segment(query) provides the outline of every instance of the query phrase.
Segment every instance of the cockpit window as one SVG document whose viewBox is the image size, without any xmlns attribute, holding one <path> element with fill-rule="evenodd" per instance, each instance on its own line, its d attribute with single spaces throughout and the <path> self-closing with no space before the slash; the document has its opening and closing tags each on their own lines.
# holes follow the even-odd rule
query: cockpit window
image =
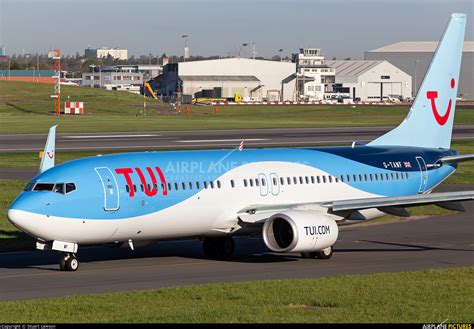
<svg viewBox="0 0 474 329">
<path fill-rule="evenodd" d="M 64 183 L 56 183 L 53 189 L 53 192 L 60 193 L 60 194 L 64 194 Z"/>
<path fill-rule="evenodd" d="M 25 187 L 23 191 L 32 191 L 35 184 L 36 183 L 30 183 L 32 182 L 28 183 Z"/>
<path fill-rule="evenodd" d="M 37 183 L 34 188 L 34 191 L 52 191 L 54 187 L 55 184 L 53 183 Z"/>
<path fill-rule="evenodd" d="M 75 190 L 76 190 L 75 184 L 73 183 L 66 183 L 60 182 L 62 183 L 29 183 L 24 189 L 24 191 L 34 191 L 49 192 L 53 192 L 61 194 L 66 194 Z"/>
<path fill-rule="evenodd" d="M 66 194 L 71 192 L 77 189 L 76 188 L 76 187 L 74 183 L 66 183 L 65 186 L 66 190 Z"/>
</svg>

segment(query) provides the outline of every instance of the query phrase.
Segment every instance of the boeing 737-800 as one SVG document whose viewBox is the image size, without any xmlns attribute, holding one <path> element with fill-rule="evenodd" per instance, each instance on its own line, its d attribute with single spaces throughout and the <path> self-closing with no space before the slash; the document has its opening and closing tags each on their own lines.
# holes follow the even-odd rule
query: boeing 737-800
<svg viewBox="0 0 474 329">
<path fill-rule="evenodd" d="M 139 241 L 194 237 L 203 238 L 203 252 L 210 257 L 231 256 L 234 250 L 233 236 L 260 232 L 267 247 L 276 253 L 299 252 L 305 257 L 330 258 L 337 238 L 339 225 L 375 218 L 386 213 L 407 216 L 406 207 L 431 204 L 450 209 L 462 210 L 460 202 L 474 199 L 474 191 L 442 193 L 430 192 L 455 171 L 459 162 L 474 159 L 474 155 L 459 155 L 450 147 L 466 21 L 466 14 L 453 14 L 437 49 L 414 102 L 406 118 L 398 127 L 367 144 L 357 143 L 342 147 L 251 149 L 128 153 L 82 158 L 55 166 L 55 126 L 50 129 L 39 173 L 25 188 L 8 209 L 8 217 L 11 223 L 37 240 L 37 249 L 64 252 L 60 260 L 61 270 L 75 271 L 79 265 L 76 255 L 79 245 L 95 244 L 128 243 L 132 249 Z"/>
</svg>

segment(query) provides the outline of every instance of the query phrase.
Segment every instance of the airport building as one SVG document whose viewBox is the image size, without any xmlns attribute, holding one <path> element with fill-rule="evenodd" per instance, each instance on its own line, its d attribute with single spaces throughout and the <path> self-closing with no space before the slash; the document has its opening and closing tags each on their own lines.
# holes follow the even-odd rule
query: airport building
<svg viewBox="0 0 474 329">
<path fill-rule="evenodd" d="M 237 94 L 247 101 L 256 101 L 265 100 L 274 101 L 295 99 L 296 63 L 262 60 L 257 60 L 245 58 L 226 58 L 222 59 L 184 62 L 164 66 L 162 75 L 150 82 L 154 90 L 163 95 L 170 96 L 180 88 L 182 93 L 194 97 L 232 97 Z"/>
<path fill-rule="evenodd" d="M 414 96 L 418 90 L 422 82 L 437 46 L 438 42 L 400 42 L 365 52 L 365 59 L 370 60 L 385 60 L 395 65 L 405 72 L 409 74 L 413 77 L 413 84 L 412 95 Z M 458 92 L 458 96 L 467 100 L 474 100 L 474 41 L 466 41 L 464 44 L 459 85 Z"/>
<path fill-rule="evenodd" d="M 296 73 L 297 83 L 297 95 L 298 100 L 317 101 L 325 99 L 325 95 L 332 90 L 331 85 L 335 83 L 335 72 L 334 68 L 330 67 L 326 64 L 319 48 L 302 48 L 298 54 L 293 54 L 293 61 L 296 65 L 297 75 Z"/>
<path fill-rule="evenodd" d="M 122 60 L 127 60 L 128 58 L 128 50 L 126 49 L 112 48 L 111 48 L 104 47 L 95 49 L 89 48 L 85 49 L 84 53 L 86 58 L 106 58 L 110 55 L 112 58 Z"/>
<path fill-rule="evenodd" d="M 341 95 L 354 100 L 374 102 L 387 100 L 391 98 L 405 99 L 411 96 L 412 85 L 411 76 L 389 62 L 380 60 L 335 60 L 331 61 L 325 61 L 327 65 L 335 70 L 335 83 L 331 86 L 333 94 Z"/>
<path fill-rule="evenodd" d="M 140 86 L 143 85 L 143 73 L 139 72 L 134 72 L 127 69 L 123 70 L 117 67 L 110 67 L 103 69 L 99 69 L 91 72 L 82 74 L 82 85 L 87 87 L 104 88 L 116 90 L 124 90 L 136 92 L 140 90 Z"/>
</svg>

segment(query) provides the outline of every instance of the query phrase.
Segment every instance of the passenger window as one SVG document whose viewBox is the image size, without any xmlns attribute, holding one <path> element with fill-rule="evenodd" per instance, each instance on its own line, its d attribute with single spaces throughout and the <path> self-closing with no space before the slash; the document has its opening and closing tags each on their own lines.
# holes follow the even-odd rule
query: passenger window
<svg viewBox="0 0 474 329">
<path fill-rule="evenodd" d="M 178 190 L 178 184 L 176 181 L 174 184 L 175 190 Z"/>
<path fill-rule="evenodd" d="M 303 184 L 303 177 L 301 176 L 300 175 L 299 180 L 300 184 Z"/>
<path fill-rule="evenodd" d="M 384 179 L 384 178 L 383 174 L 380 174 L 380 180 L 383 181 Z"/>
<path fill-rule="evenodd" d="M 273 178 L 273 184 L 276 185 L 277 185 L 277 180 L 274 176 Z"/>
<path fill-rule="evenodd" d="M 399 180 L 399 175 L 397 171 L 396 175 L 396 179 Z"/>
<path fill-rule="evenodd" d="M 259 179 L 255 179 L 255 184 L 258 188 L 260 182 Z"/>
<path fill-rule="evenodd" d="M 217 188 L 221 188 L 221 184 L 220 180 L 217 180 Z"/>
<path fill-rule="evenodd" d="M 346 175 L 347 181 L 348 182 L 350 182 L 350 175 Z"/>
<path fill-rule="evenodd" d="M 387 182 L 389 179 L 389 175 L 390 174 L 386 173 L 386 178 Z"/>
<path fill-rule="evenodd" d="M 282 177 L 280 177 L 280 184 L 283 185 L 284 185 L 284 178 Z"/>
<path fill-rule="evenodd" d="M 391 173 L 391 179 L 394 180 L 394 173 Z"/>
<path fill-rule="evenodd" d="M 359 181 L 362 182 L 363 181 L 362 174 L 357 175 L 359 176 Z"/>
<path fill-rule="evenodd" d="M 127 193 L 131 192 L 130 191 L 130 188 L 128 184 L 127 184 L 125 188 Z"/>
<path fill-rule="evenodd" d="M 193 187 L 192 182 L 189 182 L 189 189 L 193 189 Z"/>
<path fill-rule="evenodd" d="M 182 182 L 182 189 L 185 190 L 186 189 L 186 185 L 185 182 Z"/>
<path fill-rule="evenodd" d="M 261 180 L 262 186 L 266 186 L 266 181 L 263 177 Z"/>
<path fill-rule="evenodd" d="M 208 187 L 207 181 L 204 181 L 203 184 L 204 184 L 204 188 L 207 189 Z"/>
<path fill-rule="evenodd" d="M 210 181 L 210 186 L 212 190 L 214 187 L 214 182 L 212 181 Z"/>
<path fill-rule="evenodd" d="M 253 186 L 253 179 L 249 179 L 249 183 L 252 188 Z"/>
<path fill-rule="evenodd" d="M 322 177 L 322 182 L 325 183 L 326 183 L 326 177 L 324 174 Z"/>
<path fill-rule="evenodd" d="M 199 181 L 196 181 L 196 188 L 199 189 L 200 189 L 200 185 Z"/>
<path fill-rule="evenodd" d="M 142 184 L 140 184 L 140 188 L 143 193 L 144 190 L 144 185 Z"/>
<path fill-rule="evenodd" d="M 329 175 L 328 177 L 329 183 L 332 183 L 332 176 Z"/>
<path fill-rule="evenodd" d="M 247 187 L 247 180 L 245 179 L 243 180 L 244 186 L 245 187 Z"/>
<path fill-rule="evenodd" d="M 307 176 L 305 176 L 305 180 L 306 184 L 309 184 L 309 177 Z"/>
<path fill-rule="evenodd" d="M 407 171 L 406 173 L 406 179 L 410 178 L 409 177 L 409 173 Z"/>
<path fill-rule="evenodd" d="M 133 187 L 135 194 L 137 192 L 137 188 L 135 184 L 134 183 Z"/>
<path fill-rule="evenodd" d="M 297 184 L 297 177 L 293 177 L 293 183 L 296 184 Z"/>
<path fill-rule="evenodd" d="M 354 173 L 353 175 L 353 181 L 356 182 L 357 181 L 357 177 Z"/>
<path fill-rule="evenodd" d="M 168 190 L 171 191 L 172 190 L 172 186 L 171 183 L 166 184 L 168 185 Z"/>
<path fill-rule="evenodd" d="M 320 184 L 321 182 L 320 176 L 315 177 L 317 178 L 317 183 Z"/>
<path fill-rule="evenodd" d="M 314 184 L 315 184 L 315 180 L 314 176 L 311 176 L 311 183 Z"/>
<path fill-rule="evenodd" d="M 364 174 L 364 180 L 367 181 L 368 181 L 368 179 L 367 174 Z"/>
<path fill-rule="evenodd" d="M 373 176 L 374 175 L 370 174 L 369 173 L 370 181 L 373 181 Z"/>
<path fill-rule="evenodd" d="M 234 180 L 231 180 L 230 183 L 231 183 L 231 187 L 234 188 L 235 186 Z"/>
<path fill-rule="evenodd" d="M 74 183 L 67 183 L 66 182 L 65 187 L 66 194 L 76 190 L 76 187 Z"/>
<path fill-rule="evenodd" d="M 287 177 L 287 181 L 288 185 L 291 185 L 291 178 L 289 177 Z"/>
<path fill-rule="evenodd" d="M 344 182 L 344 177 L 342 174 L 340 177 L 340 181 L 343 182 Z"/>
</svg>

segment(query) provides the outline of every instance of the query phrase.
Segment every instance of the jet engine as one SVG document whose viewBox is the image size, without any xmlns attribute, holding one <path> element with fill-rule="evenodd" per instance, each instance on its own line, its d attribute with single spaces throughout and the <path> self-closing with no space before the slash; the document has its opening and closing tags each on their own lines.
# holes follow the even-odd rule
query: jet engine
<svg viewBox="0 0 474 329">
<path fill-rule="evenodd" d="M 338 227 L 334 219 L 327 215 L 310 211 L 300 210 L 289 210 L 272 216 L 265 222 L 262 233 L 264 241 L 267 247 L 273 251 L 278 252 L 300 252 L 300 253 L 320 251 L 332 246 L 336 242 L 338 235 Z"/>
</svg>

